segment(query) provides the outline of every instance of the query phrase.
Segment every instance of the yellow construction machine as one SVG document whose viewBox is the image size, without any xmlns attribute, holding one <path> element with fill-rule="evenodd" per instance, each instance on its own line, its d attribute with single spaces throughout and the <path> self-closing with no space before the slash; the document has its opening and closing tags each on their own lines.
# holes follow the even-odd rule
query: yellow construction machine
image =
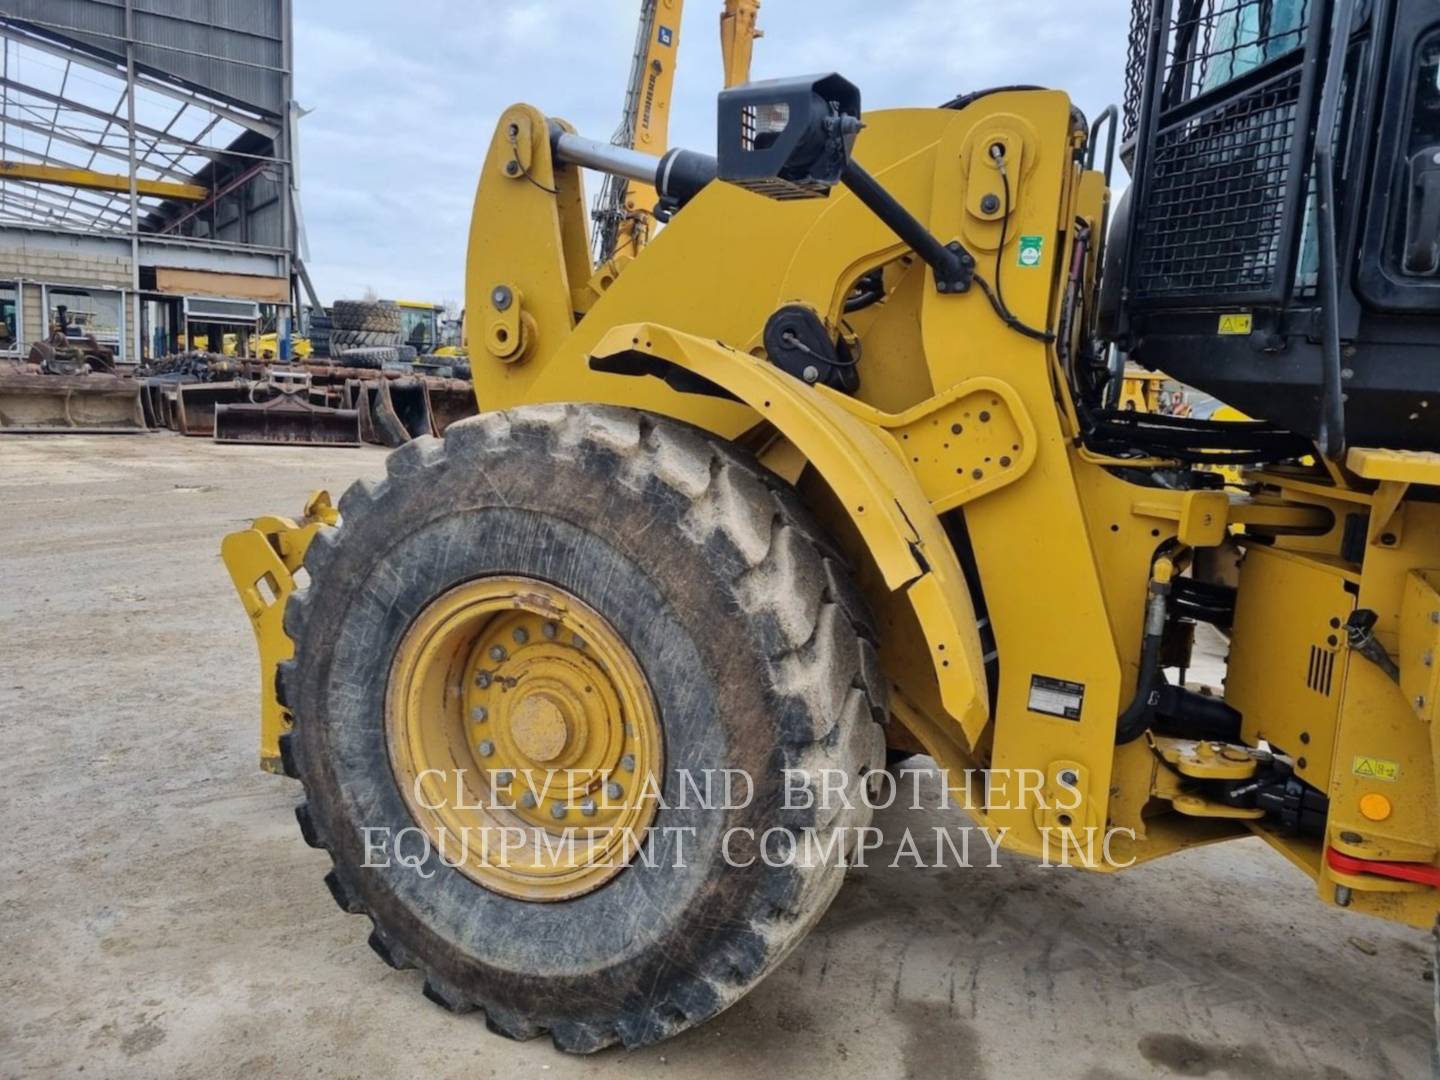
<svg viewBox="0 0 1440 1080">
<path fill-rule="evenodd" d="M 1320 903 L 1425 928 L 1440 911 L 1440 364 L 1440 289 L 1436 15 L 1420 2 L 1135 0 L 1127 101 L 1089 124 L 1063 92 L 1025 87 L 967 94 L 937 107 L 862 113 L 859 91 L 837 74 L 751 83 L 720 93 L 717 156 L 672 148 L 662 159 L 590 139 L 528 104 L 503 111 L 481 171 L 468 250 L 467 309 L 478 416 L 393 452 L 384 478 L 227 537 L 223 553 L 259 637 L 262 668 L 261 761 L 302 781 L 301 833 L 334 863 L 326 882 L 342 909 L 369 917 L 380 957 L 423 974 L 425 995 L 517 1039 L 548 1033 L 566 1051 L 651 1043 L 706 1020 L 746 993 L 805 936 L 868 843 L 873 793 L 890 783 L 885 750 L 933 756 L 955 800 L 1009 852 L 1107 873 L 1214 841 L 1257 836 L 1307 876 Z M 675 211 L 667 228 L 610 280 L 594 283 L 580 166 L 652 186 Z M 1114 353 L 1220 397 L 1256 420 L 1218 423 L 1114 407 Z M 1199 623 L 1229 637 L 1223 694 L 1181 680 Z M 1109 208 L 1111 150 L 1122 142 L 1131 195 Z M 703 786 L 716 777 L 741 778 L 730 798 Z M 1231 491 L 1213 466 L 1246 468 Z"/>
<path fill-rule="evenodd" d="M 621 122 L 611 140 L 611 144 L 659 157 L 667 151 L 671 99 L 677 68 L 684 0 L 643 0 Z M 601 275 L 611 277 L 652 238 L 660 222 L 667 220 L 672 207 L 660 198 L 654 185 L 645 180 L 606 172 L 592 215 L 594 259 Z M 756 26 L 760 0 L 725 0 L 720 17 L 720 34 L 725 87 L 748 81 L 754 40 L 763 34 Z"/>
</svg>

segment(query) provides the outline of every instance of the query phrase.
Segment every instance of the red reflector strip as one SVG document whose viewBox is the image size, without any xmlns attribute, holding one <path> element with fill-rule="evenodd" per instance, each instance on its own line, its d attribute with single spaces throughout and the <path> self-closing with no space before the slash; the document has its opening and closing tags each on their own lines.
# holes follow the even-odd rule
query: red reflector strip
<svg viewBox="0 0 1440 1080">
<path fill-rule="evenodd" d="M 1422 863 L 1360 859 L 1346 855 L 1330 847 L 1327 851 L 1327 860 L 1331 868 L 1345 874 L 1369 874 L 1413 882 L 1440 888 L 1440 867 Z"/>
</svg>

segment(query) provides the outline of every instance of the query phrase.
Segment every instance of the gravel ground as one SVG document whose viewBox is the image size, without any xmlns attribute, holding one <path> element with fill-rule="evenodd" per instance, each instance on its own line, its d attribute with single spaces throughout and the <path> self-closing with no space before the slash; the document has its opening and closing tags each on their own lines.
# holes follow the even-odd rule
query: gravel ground
<svg viewBox="0 0 1440 1080">
<path fill-rule="evenodd" d="M 0 437 L 0 733 L 3 737 L 5 846 L 0 851 L 0 1077 L 141 1077 L 600 1077 L 1230 1077 L 1245 1080 L 1421 1076 L 1431 1030 L 1423 935 L 1321 906 L 1300 874 L 1254 839 L 1193 851 L 1108 879 L 1005 859 L 1000 869 L 888 869 L 885 856 L 852 876 L 821 926 L 775 975 L 717 1021 L 657 1048 L 569 1059 L 542 1041 L 515 1045 L 487 1032 L 477 1017 L 452 1017 L 420 997 L 418 976 L 385 968 L 364 945 L 369 921 L 339 913 L 321 882 L 328 859 L 302 844 L 292 816 L 296 785 L 255 768 L 257 664 L 248 627 L 218 556 L 219 537 L 260 512 L 297 513 L 308 490 L 382 474 L 383 451 L 227 447 L 163 435 Z M 957 810 L 882 812 L 886 831 L 963 825 Z"/>
</svg>

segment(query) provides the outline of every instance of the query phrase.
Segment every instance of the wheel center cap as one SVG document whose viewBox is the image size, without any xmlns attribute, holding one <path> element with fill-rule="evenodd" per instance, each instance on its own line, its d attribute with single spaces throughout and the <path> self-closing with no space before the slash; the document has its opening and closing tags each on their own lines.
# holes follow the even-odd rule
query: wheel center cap
<svg viewBox="0 0 1440 1080">
<path fill-rule="evenodd" d="M 543 763 L 552 761 L 561 756 L 569 740 L 569 728 L 563 710 L 546 694 L 534 693 L 527 696 L 515 706 L 510 719 L 510 734 L 517 749 L 531 760 Z"/>
</svg>

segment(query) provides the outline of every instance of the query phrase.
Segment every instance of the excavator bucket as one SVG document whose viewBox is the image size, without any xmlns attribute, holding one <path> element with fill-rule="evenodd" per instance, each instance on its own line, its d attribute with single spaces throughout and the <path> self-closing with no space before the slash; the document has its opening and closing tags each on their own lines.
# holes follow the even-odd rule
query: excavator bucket
<svg viewBox="0 0 1440 1080">
<path fill-rule="evenodd" d="M 473 384 L 466 380 L 433 378 L 427 381 L 427 388 L 436 435 L 442 434 L 453 423 L 478 414 L 478 409 Z"/>
<path fill-rule="evenodd" d="M 381 443 L 380 438 L 375 429 L 371 397 L 375 384 L 356 379 L 346 380 L 343 403 L 344 407 L 354 409 L 357 413 L 361 441 L 369 443 Z"/>
<path fill-rule="evenodd" d="M 382 381 L 381 400 L 386 400 L 406 433 L 403 441 L 436 433 L 431 403 L 426 382 L 423 378 L 413 377 Z"/>
<path fill-rule="evenodd" d="M 253 384 L 237 382 L 215 383 L 196 383 L 177 384 L 175 388 L 175 426 L 184 436 L 214 436 L 217 406 L 243 404 L 252 402 Z"/>
<path fill-rule="evenodd" d="M 337 446 L 360 446 L 361 442 L 359 414 L 356 409 L 334 408 L 312 404 L 301 395 L 286 393 L 259 404 L 217 404 L 214 415 L 214 441 L 229 443 L 268 443 L 292 445 Z"/>
<path fill-rule="evenodd" d="M 421 435 L 435 433 L 435 428 L 430 401 L 424 381 L 418 378 L 382 379 L 377 381 L 353 380 L 349 385 L 351 398 L 361 415 L 362 438 L 393 448 Z"/>
<path fill-rule="evenodd" d="M 123 433 L 144 431 L 146 425 L 141 403 L 141 383 L 133 378 L 102 374 L 58 375 L 17 373 L 0 375 L 0 431 L 36 433 Z"/>
</svg>

